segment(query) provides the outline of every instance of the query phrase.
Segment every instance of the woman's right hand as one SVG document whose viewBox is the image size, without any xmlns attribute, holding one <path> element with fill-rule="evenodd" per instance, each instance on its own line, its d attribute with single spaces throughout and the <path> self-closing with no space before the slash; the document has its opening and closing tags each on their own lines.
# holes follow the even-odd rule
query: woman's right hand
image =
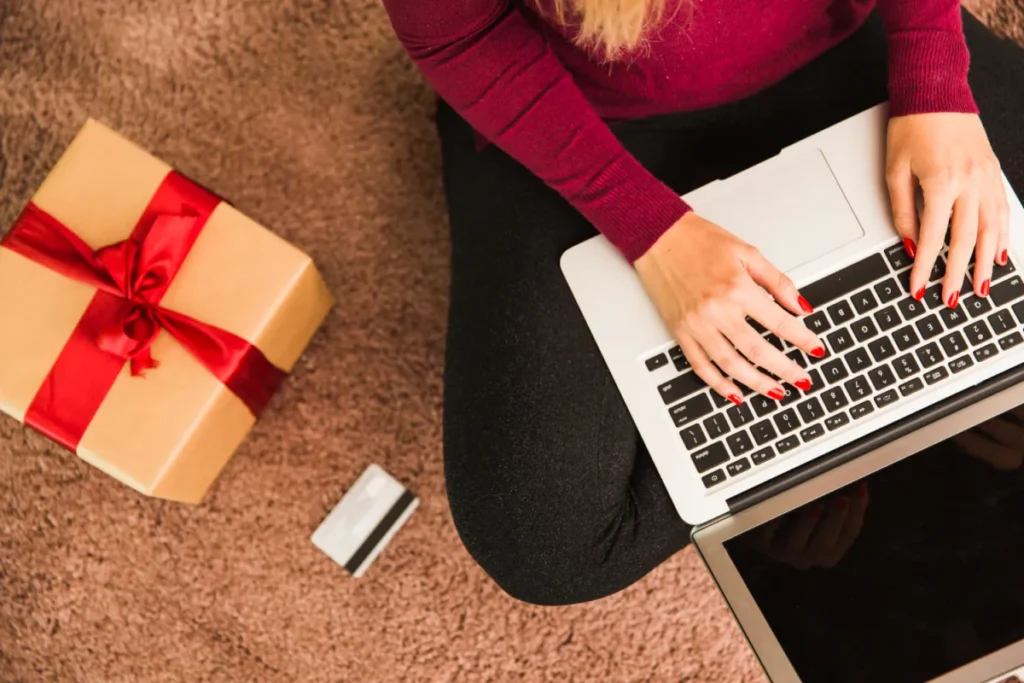
<svg viewBox="0 0 1024 683">
<path fill-rule="evenodd" d="M 669 229 L 634 265 L 644 286 L 695 372 L 708 386 L 737 405 L 742 399 L 742 392 L 731 380 L 737 381 L 770 398 L 781 400 L 786 392 L 779 382 L 754 366 L 758 366 L 804 391 L 810 389 L 811 379 L 804 369 L 763 338 L 747 321 L 748 316 L 775 334 L 811 355 L 819 358 L 825 355 L 823 343 L 795 316 L 813 312 L 812 306 L 797 291 L 791 280 L 769 263 L 757 250 L 724 229 L 690 212 Z"/>
</svg>

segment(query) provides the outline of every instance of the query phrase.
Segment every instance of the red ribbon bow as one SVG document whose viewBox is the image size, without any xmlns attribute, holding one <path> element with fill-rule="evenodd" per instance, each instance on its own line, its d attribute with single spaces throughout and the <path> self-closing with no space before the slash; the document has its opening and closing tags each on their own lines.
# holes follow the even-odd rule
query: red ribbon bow
<svg viewBox="0 0 1024 683">
<path fill-rule="evenodd" d="M 150 347 L 163 328 L 247 405 L 255 416 L 264 409 L 286 374 L 267 360 L 260 350 L 241 337 L 159 305 L 215 207 L 221 202 L 216 196 L 172 171 L 160 186 L 128 239 L 94 251 L 64 224 L 30 203 L 0 245 L 66 276 L 96 288 L 96 293 L 24 417 L 25 422 L 73 451 L 127 361 L 134 377 L 158 366 Z"/>
</svg>

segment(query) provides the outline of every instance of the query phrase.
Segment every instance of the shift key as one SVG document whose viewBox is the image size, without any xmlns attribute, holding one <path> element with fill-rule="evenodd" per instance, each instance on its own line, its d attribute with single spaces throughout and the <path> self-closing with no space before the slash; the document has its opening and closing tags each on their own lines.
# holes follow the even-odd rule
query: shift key
<svg viewBox="0 0 1024 683">
<path fill-rule="evenodd" d="M 707 447 L 690 454 L 698 473 L 702 473 L 719 466 L 728 461 L 730 457 L 723 443 L 717 442 Z"/>
</svg>

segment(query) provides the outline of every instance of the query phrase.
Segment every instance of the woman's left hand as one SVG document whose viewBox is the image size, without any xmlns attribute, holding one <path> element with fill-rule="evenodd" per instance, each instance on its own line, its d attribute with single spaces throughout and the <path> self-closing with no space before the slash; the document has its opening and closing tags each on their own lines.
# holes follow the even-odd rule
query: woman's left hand
<svg viewBox="0 0 1024 683">
<path fill-rule="evenodd" d="M 977 254 L 972 290 L 980 296 L 988 296 L 993 263 L 1005 264 L 1009 245 L 1008 206 L 1000 168 L 979 117 L 971 114 L 930 113 L 897 117 L 889 121 L 887 151 L 887 181 L 891 197 L 895 225 L 914 264 L 910 282 L 912 295 L 921 300 L 928 284 L 931 270 L 944 245 L 947 226 L 952 230 L 941 299 L 952 308 L 956 306 L 972 252 Z M 925 209 L 919 218 L 915 198 L 915 185 L 922 187 Z"/>
</svg>

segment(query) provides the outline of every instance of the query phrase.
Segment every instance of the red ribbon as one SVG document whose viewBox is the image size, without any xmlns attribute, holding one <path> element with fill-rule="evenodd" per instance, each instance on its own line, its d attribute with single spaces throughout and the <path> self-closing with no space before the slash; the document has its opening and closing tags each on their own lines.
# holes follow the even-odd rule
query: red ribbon
<svg viewBox="0 0 1024 683">
<path fill-rule="evenodd" d="M 127 240 L 93 251 L 79 236 L 37 206 L 29 204 L 0 245 L 63 275 L 98 289 L 26 413 L 25 423 L 74 451 L 127 361 L 134 377 L 159 366 L 150 349 L 161 328 L 170 334 L 257 416 L 266 406 L 285 376 L 260 350 L 241 337 L 159 305 L 220 199 L 174 171 L 168 173 Z"/>
</svg>

